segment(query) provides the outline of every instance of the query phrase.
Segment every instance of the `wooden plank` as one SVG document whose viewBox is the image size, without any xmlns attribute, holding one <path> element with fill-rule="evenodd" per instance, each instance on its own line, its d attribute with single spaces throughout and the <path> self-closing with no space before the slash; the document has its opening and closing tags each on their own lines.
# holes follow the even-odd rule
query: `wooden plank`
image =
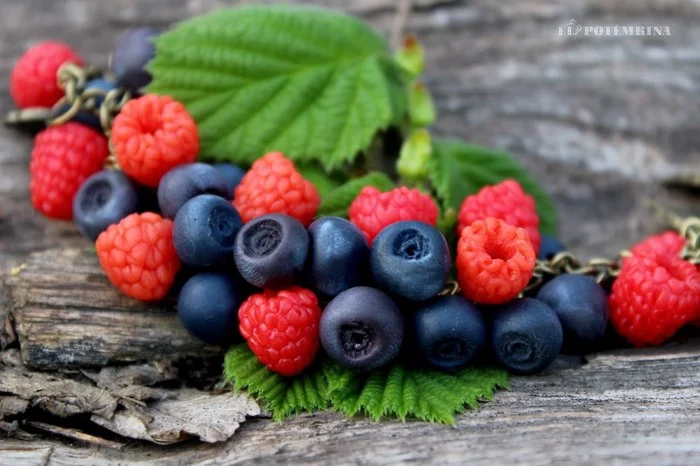
<svg viewBox="0 0 700 466">
<path fill-rule="evenodd" d="M 99 366 L 110 364 L 150 360 L 177 360 L 185 358 L 205 358 L 220 354 L 222 349 L 205 345 L 187 333 L 178 320 L 172 299 L 153 305 L 141 303 L 128 298 L 111 285 L 102 272 L 94 252 L 88 249 L 54 249 L 30 255 L 17 275 L 11 277 L 6 283 L 11 297 L 14 329 L 18 337 L 23 361 L 28 367 L 44 369 Z"/>
</svg>

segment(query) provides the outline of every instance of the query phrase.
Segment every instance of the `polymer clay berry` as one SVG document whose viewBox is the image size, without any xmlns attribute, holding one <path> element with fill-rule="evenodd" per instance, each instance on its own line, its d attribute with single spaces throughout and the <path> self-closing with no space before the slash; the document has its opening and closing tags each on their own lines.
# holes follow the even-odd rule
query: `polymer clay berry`
<svg viewBox="0 0 700 466">
<path fill-rule="evenodd" d="M 382 230 L 375 238 L 370 255 L 370 268 L 373 280 L 377 287 L 393 295 L 413 301 L 424 301 L 435 297 L 445 286 L 449 277 L 451 261 L 448 243 L 445 238 L 435 227 L 419 221 L 401 221 L 392 224 Z"/>
<path fill-rule="evenodd" d="M 64 91 L 58 86 L 57 74 L 60 67 L 66 63 L 83 64 L 83 60 L 66 44 L 54 41 L 45 41 L 31 47 L 19 60 L 14 67 L 10 76 L 10 93 L 16 105 L 21 108 L 38 107 L 51 107 L 63 97 Z"/>
<path fill-rule="evenodd" d="M 239 185 L 246 173 L 246 171 L 236 165 L 227 163 L 221 163 L 213 165 L 223 176 L 226 182 L 227 188 L 227 198 L 232 201 L 234 197 L 235 188 Z"/>
<path fill-rule="evenodd" d="M 181 207 L 189 200 L 201 194 L 211 194 L 227 198 L 228 192 L 226 180 L 221 172 L 211 165 L 200 163 L 191 163 L 177 166 L 165 174 L 159 183 L 157 192 L 158 202 L 161 212 L 164 216 L 173 219 Z"/>
<path fill-rule="evenodd" d="M 156 187 L 165 174 L 178 165 L 194 162 L 199 152 L 199 139 L 197 125 L 183 105 L 170 97 L 149 94 L 126 103 L 113 122 L 111 138 L 119 167 L 132 178 L 145 186 Z"/>
<path fill-rule="evenodd" d="M 514 226 L 524 228 L 528 232 L 530 240 L 536 253 L 539 251 L 541 239 L 538 229 L 539 225 L 539 218 L 537 214 L 534 199 L 524 192 L 518 181 L 508 179 L 495 185 L 483 187 L 479 192 L 464 199 L 458 215 L 458 234 L 475 221 L 491 217 L 498 218 Z"/>
<path fill-rule="evenodd" d="M 152 301 L 164 298 L 173 284 L 177 273 L 180 268 L 180 261 L 173 246 L 172 233 L 173 222 L 154 213 L 147 212 L 142 214 L 131 214 L 115 225 L 111 226 L 100 235 L 96 242 L 96 251 L 101 265 L 111 283 L 128 296 L 143 301 Z"/>
<path fill-rule="evenodd" d="M 59 126 L 50 126 L 36 135 L 30 163 L 30 191 L 32 204 L 37 211 L 50 218 L 69 220 L 73 218 L 73 201 L 81 185 L 87 178 L 101 170 L 109 153 L 107 140 L 103 135 L 88 127 L 74 122 L 70 122 Z"/>
<path fill-rule="evenodd" d="M 538 260 L 550 260 L 558 253 L 566 250 L 566 246 L 557 238 L 551 235 L 545 234 L 541 234 L 541 240 L 540 247 L 537 255 Z"/>
<path fill-rule="evenodd" d="M 398 356 L 404 339 L 404 317 L 397 305 L 388 295 L 376 289 L 364 286 L 359 286 L 344 291 L 331 300 L 324 310 L 321 320 L 320 332 L 322 345 L 330 358 L 342 366 L 361 372 L 374 370 L 387 364 Z"/>
<path fill-rule="evenodd" d="M 513 226 L 500 219 L 490 217 L 484 220 L 478 220 L 462 230 L 457 249 L 457 259 L 456 263 L 458 280 L 464 296 L 478 303 L 489 304 L 500 304 L 508 302 L 524 290 L 533 274 L 536 259 L 529 235 L 525 229 Z"/>
<path fill-rule="evenodd" d="M 682 326 L 694 320 L 700 319 L 700 275 L 694 265 L 672 255 L 652 254 L 648 256 L 635 255 L 625 258 L 619 275 L 613 284 L 609 301 L 611 322 L 617 332 L 635 346 L 660 345 L 675 334 Z"/>
<path fill-rule="evenodd" d="M 270 370 L 285 376 L 292 376 L 301 372 L 312 363 L 319 348 L 319 324 L 321 313 L 317 298 L 311 290 L 296 286 L 279 290 L 267 290 L 250 296 L 241 306 L 238 313 L 240 332 L 257 359 Z"/>
<path fill-rule="evenodd" d="M 686 241 L 678 232 L 671 230 L 648 237 L 635 245 L 629 250 L 634 256 L 653 257 L 658 254 L 670 256 L 679 256 L 682 250 L 685 245 Z"/>
<path fill-rule="evenodd" d="M 233 204 L 239 212 L 244 222 L 248 222 L 265 214 L 276 213 L 286 214 L 299 220 L 305 227 L 309 225 L 315 216 L 320 202 L 320 197 L 314 185 L 302 177 L 291 160 L 287 159 L 282 152 L 270 152 L 254 162 L 249 171 L 245 174 L 235 190 Z"/>
<path fill-rule="evenodd" d="M 430 196 L 421 192 L 417 189 L 410 189 L 406 187 L 400 187 L 384 193 L 371 186 L 366 186 L 361 191 L 349 207 L 349 218 L 351 222 L 358 226 L 368 239 L 370 246 L 381 230 L 390 225 L 399 221 L 410 220 L 420 221 L 435 226 L 439 213 L 438 206 Z"/>
<path fill-rule="evenodd" d="M 110 62 L 112 71 L 120 85 L 134 93 L 138 93 L 143 88 L 151 82 L 151 76 L 145 66 L 155 57 L 155 45 L 152 41 L 161 33 L 158 29 L 150 27 L 143 27 L 130 29 L 121 34 L 116 43 Z"/>
</svg>

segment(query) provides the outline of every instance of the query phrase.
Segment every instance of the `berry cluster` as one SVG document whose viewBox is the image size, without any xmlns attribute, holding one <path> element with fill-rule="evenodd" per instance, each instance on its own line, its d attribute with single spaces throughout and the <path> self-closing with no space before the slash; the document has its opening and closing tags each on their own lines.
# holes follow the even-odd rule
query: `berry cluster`
<svg viewBox="0 0 700 466">
<path fill-rule="evenodd" d="M 153 56 L 154 29 L 138 29 L 123 35 L 113 55 L 112 67 L 117 81 L 94 82 L 95 87 L 128 89 L 137 96 L 124 105 L 112 124 L 109 144 L 92 119 L 78 113 L 71 122 L 46 129 L 37 136 L 31 162 L 31 198 L 36 209 L 50 218 L 73 219 L 82 234 L 95 242 L 100 263 L 110 281 L 126 295 L 144 301 L 160 300 L 173 290 L 178 275 L 186 277 L 179 290 L 177 310 L 184 327 L 206 343 L 224 345 L 242 337 L 259 360 L 271 370 L 286 376 L 296 375 L 312 364 L 321 348 L 337 364 L 359 371 L 374 371 L 406 352 L 437 368 L 450 371 L 463 367 L 481 355 L 489 355 L 515 374 L 530 374 L 548 367 L 563 348 L 576 352 L 590 349 L 602 339 L 610 320 L 614 329 L 634 345 L 661 344 L 688 322 L 700 320 L 700 270 L 680 257 L 686 240 L 673 231 L 652 237 L 632 248 L 609 292 L 592 277 L 574 273 L 558 275 L 536 291 L 528 288 L 538 263 L 556 257 L 565 247 L 555 238 L 540 234 L 535 202 L 515 180 L 505 180 L 464 198 L 458 217 L 455 269 L 456 283 L 450 283 L 453 260 L 449 243 L 436 226 L 440 210 L 430 194 L 401 186 L 384 193 L 371 185 L 362 189 L 349 207 L 349 219 L 316 216 L 321 199 L 316 189 L 281 152 L 271 152 L 258 159 L 247 171 L 230 164 L 210 165 L 198 162 L 199 137 L 196 123 L 182 104 L 166 96 L 137 94 L 150 78 L 144 67 Z M 36 45 L 20 60 L 12 74 L 11 93 L 19 107 L 61 105 L 62 90 L 56 85 L 56 72 L 65 62 L 81 63 L 80 58 L 65 45 L 49 42 Z M 119 169 L 105 169 L 111 149 Z"/>
</svg>

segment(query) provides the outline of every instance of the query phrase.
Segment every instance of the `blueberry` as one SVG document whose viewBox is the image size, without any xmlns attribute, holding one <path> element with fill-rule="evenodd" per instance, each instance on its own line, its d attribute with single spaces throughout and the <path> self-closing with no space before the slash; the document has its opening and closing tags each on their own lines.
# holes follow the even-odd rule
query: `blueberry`
<svg viewBox="0 0 700 466">
<path fill-rule="evenodd" d="M 222 174 L 212 166 L 202 163 L 192 163 L 178 166 L 171 170 L 163 176 L 158 187 L 158 201 L 162 214 L 169 218 L 174 218 L 178 210 L 190 199 L 201 194 L 213 194 L 227 198 L 228 192 L 225 179 Z"/>
<path fill-rule="evenodd" d="M 215 164 L 215 167 L 223 176 L 226 182 L 228 193 L 228 199 L 231 200 L 234 198 L 234 193 L 235 189 L 241 181 L 246 172 L 246 171 L 235 165 L 225 163 Z"/>
<path fill-rule="evenodd" d="M 178 315 L 184 327 L 193 335 L 206 343 L 219 345 L 229 343 L 235 339 L 238 325 L 237 316 L 238 309 L 245 298 L 244 294 L 237 288 L 234 281 L 227 274 L 204 272 L 193 276 L 185 283 L 180 292 L 177 305 Z"/>
<path fill-rule="evenodd" d="M 442 234 L 435 228 L 425 223 L 416 221 L 401 221 L 384 228 L 375 238 L 370 255 L 370 267 L 373 279 L 379 288 L 397 296 L 415 301 L 422 301 L 435 297 L 444 287 L 448 279 L 451 265 L 448 243 Z"/>
<path fill-rule="evenodd" d="M 106 170 L 94 174 L 84 181 L 73 200 L 73 213 L 75 224 L 82 235 L 94 241 L 102 231 L 106 230 L 110 225 L 117 223 L 130 214 L 137 211 L 139 200 L 137 184 L 133 183 L 122 171 Z"/>
<path fill-rule="evenodd" d="M 466 365 L 485 346 L 487 339 L 487 327 L 479 311 L 476 306 L 461 296 L 449 296 L 439 298 L 420 308 L 413 316 L 413 331 L 418 350 L 430 364 L 438 368 L 446 370 L 456 370 Z"/>
<path fill-rule="evenodd" d="M 313 222 L 308 229 L 311 239 L 308 263 L 308 278 L 312 288 L 325 297 L 332 297 L 347 289 L 360 285 L 365 273 L 369 255 L 369 248 L 366 238 L 356 226 L 347 220 L 337 217 L 323 217 Z"/>
<path fill-rule="evenodd" d="M 247 282 L 259 288 L 279 288 L 293 284 L 303 271 L 309 248 L 309 236 L 303 225 L 295 218 L 282 214 L 268 214 L 256 218 L 246 223 L 237 236 L 234 247 L 234 258 L 236 266 L 240 274 Z"/>
<path fill-rule="evenodd" d="M 236 235 L 241 228 L 242 221 L 237 211 L 230 202 L 218 196 L 204 194 L 195 197 L 186 202 L 178 212 L 175 218 L 173 228 L 173 243 L 178 256 L 184 264 L 195 267 L 205 267 L 223 263 L 227 259 L 231 258 Z"/>
<path fill-rule="evenodd" d="M 322 314 L 320 329 L 321 342 L 328 356 L 342 366 L 358 371 L 369 371 L 379 368 L 396 358 L 400 351 L 404 335 L 404 321 L 401 311 L 389 296 L 374 288 L 359 286 L 344 291 L 329 302 Z"/>
<path fill-rule="evenodd" d="M 540 247 L 537 258 L 540 260 L 548 260 L 558 253 L 566 250 L 566 246 L 559 240 L 555 237 L 547 234 L 542 234 Z"/>
<path fill-rule="evenodd" d="M 119 85 L 135 93 L 150 83 L 151 77 L 145 66 L 155 57 L 155 48 L 153 40 L 160 32 L 157 28 L 144 27 L 126 30 L 118 39 L 111 58 L 111 69 L 117 79 Z"/>
<path fill-rule="evenodd" d="M 592 277 L 572 274 L 566 274 L 554 278 L 540 289 L 536 296 L 537 299 L 545 303 L 553 309 L 559 318 L 564 331 L 564 338 L 567 348 L 573 350 L 590 350 L 594 344 L 604 336 L 609 316 L 608 297 L 605 291 Z"/>
<path fill-rule="evenodd" d="M 530 298 L 521 298 L 499 307 L 493 322 L 492 335 L 492 344 L 495 357 L 503 365 L 514 374 L 530 374 L 538 372 L 549 366 L 556 358 L 562 346 L 563 334 L 562 327 L 556 314 L 549 306 L 538 300 Z"/>
</svg>

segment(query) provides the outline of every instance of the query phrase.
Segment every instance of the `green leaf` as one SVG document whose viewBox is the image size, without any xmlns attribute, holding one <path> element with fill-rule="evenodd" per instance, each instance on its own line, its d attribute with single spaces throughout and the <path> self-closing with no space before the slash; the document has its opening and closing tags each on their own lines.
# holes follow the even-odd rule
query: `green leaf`
<svg viewBox="0 0 700 466">
<path fill-rule="evenodd" d="M 433 154 L 428 167 L 428 176 L 436 192 L 441 199 L 444 208 L 453 208 L 458 211 L 465 196 L 476 192 L 484 186 L 494 184 L 509 178 L 517 180 L 526 192 L 535 199 L 537 211 L 540 219 L 540 231 L 549 234 L 556 234 L 557 213 L 553 200 L 519 164 L 506 153 L 468 144 L 458 140 L 434 140 Z"/>
<path fill-rule="evenodd" d="M 260 363 L 244 342 L 230 348 L 226 355 L 224 362 L 224 379 L 233 384 L 235 389 L 240 390 L 244 389 L 255 398 L 263 402 L 265 406 L 273 415 L 274 419 L 279 420 L 299 412 L 314 412 L 320 409 L 325 409 L 328 405 L 328 384 L 324 372 L 317 368 L 313 367 L 296 377 L 284 377 L 270 371 Z"/>
<path fill-rule="evenodd" d="M 394 187 L 394 183 L 388 176 L 381 172 L 370 172 L 364 176 L 357 178 L 351 180 L 334 190 L 324 197 L 318 211 L 318 216 L 332 216 L 347 217 L 349 206 L 362 189 L 367 186 L 372 186 L 376 187 L 381 191 L 388 191 Z"/>
<path fill-rule="evenodd" d="M 405 114 L 407 104 L 406 75 L 394 60 L 383 37 L 361 21 L 342 14 L 316 8 L 281 6 L 248 6 L 222 10 L 183 22 L 156 40 L 156 57 L 148 66 L 154 78 L 147 92 L 170 95 L 184 104 L 198 123 L 202 157 L 248 164 L 265 153 L 274 150 L 282 151 L 295 161 L 319 160 L 327 169 L 351 160 L 368 147 L 377 132 L 399 122 Z"/>
<path fill-rule="evenodd" d="M 388 368 L 376 371 L 369 374 L 359 374 L 335 367 L 326 369 L 330 392 L 329 396 L 333 407 L 349 416 L 364 413 L 376 420 L 389 415 L 404 420 L 409 417 L 434 422 L 454 424 L 454 414 L 464 412 L 467 407 L 476 409 L 480 400 L 492 399 L 495 389 L 508 387 L 508 372 L 502 369 L 490 368 L 469 368 L 461 370 L 454 374 L 449 374 L 432 370 L 409 368 L 401 364 L 394 364 Z"/>
<path fill-rule="evenodd" d="M 339 176 L 328 174 L 321 166 L 316 163 L 296 163 L 296 167 L 303 177 L 312 183 L 317 189 L 322 199 L 342 184 Z"/>
</svg>

